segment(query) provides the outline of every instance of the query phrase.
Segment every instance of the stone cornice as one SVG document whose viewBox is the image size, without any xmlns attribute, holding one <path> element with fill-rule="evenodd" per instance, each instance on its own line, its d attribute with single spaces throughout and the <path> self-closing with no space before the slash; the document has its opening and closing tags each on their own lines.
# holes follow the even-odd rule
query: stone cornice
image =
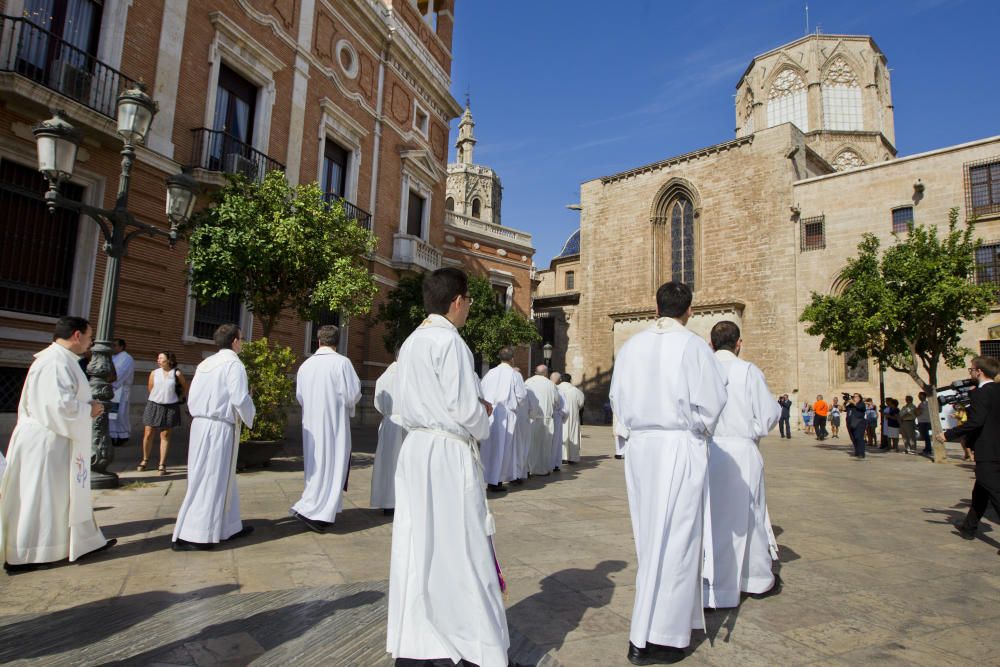
<svg viewBox="0 0 1000 667">
<path fill-rule="evenodd" d="M 699 159 L 746 145 L 752 144 L 754 135 L 749 135 L 740 138 L 708 147 L 622 172 L 600 178 L 601 183 L 605 185 L 632 177 L 661 170 L 681 163 Z"/>
<path fill-rule="evenodd" d="M 732 301 L 730 302 L 722 302 L 692 305 L 692 311 L 694 315 L 704 315 L 716 313 L 722 313 L 737 312 L 741 314 L 745 308 L 745 303 L 738 301 Z M 616 322 L 627 321 L 636 321 L 657 319 L 656 312 L 652 307 L 648 309 L 640 309 L 612 312 L 607 316 Z"/>
<path fill-rule="evenodd" d="M 220 11 L 216 11 L 209 14 L 209 18 L 219 34 L 224 36 L 241 47 L 245 48 L 254 58 L 273 73 L 283 69 L 286 64 L 253 38 L 230 18 Z"/>
</svg>

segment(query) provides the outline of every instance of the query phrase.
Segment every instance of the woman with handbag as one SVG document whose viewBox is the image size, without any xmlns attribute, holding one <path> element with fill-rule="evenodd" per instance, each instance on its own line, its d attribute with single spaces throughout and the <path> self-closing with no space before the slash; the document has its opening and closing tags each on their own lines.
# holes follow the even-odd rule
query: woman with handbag
<svg viewBox="0 0 1000 667">
<path fill-rule="evenodd" d="M 154 431 L 160 430 L 160 448 L 158 472 L 162 476 L 167 474 L 166 463 L 171 429 L 179 425 L 181 421 L 181 408 L 187 389 L 187 381 L 178 369 L 175 354 L 169 351 L 163 351 L 157 357 L 158 367 L 150 372 L 147 384 L 149 396 L 143 415 L 144 433 L 142 447 L 142 459 L 136 470 L 141 472 L 146 470 L 151 451 Z"/>
</svg>

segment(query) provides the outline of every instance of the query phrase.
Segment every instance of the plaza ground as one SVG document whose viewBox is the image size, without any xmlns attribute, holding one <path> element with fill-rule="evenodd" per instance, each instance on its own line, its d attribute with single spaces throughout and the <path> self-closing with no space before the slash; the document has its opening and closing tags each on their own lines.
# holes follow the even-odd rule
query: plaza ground
<svg viewBox="0 0 1000 667">
<path fill-rule="evenodd" d="M 239 474 L 242 516 L 256 531 L 249 537 L 209 552 L 173 553 L 169 548 L 174 519 L 186 488 L 183 467 L 173 467 L 170 476 L 124 471 L 121 489 L 94 492 L 95 513 L 107 536 L 120 540 L 112 550 L 76 564 L 0 578 L 0 662 L 54 665 L 104 664 L 215 665 L 269 664 L 390 665 L 384 646 L 391 519 L 368 507 L 375 435 L 367 429 L 356 433 L 350 482 L 342 513 L 329 534 L 309 533 L 287 514 L 302 489 L 301 459 L 292 451 L 266 468 Z M 707 613 L 708 631 L 695 633 L 686 664 L 729 665 L 985 665 L 1000 661 L 1000 530 L 988 522 L 976 541 L 961 540 L 947 523 L 967 510 L 973 468 L 953 457 L 938 466 L 921 457 L 875 452 L 863 463 L 847 457 L 848 439 L 822 442 L 797 432 L 791 441 L 772 436 L 761 443 L 766 463 L 768 502 L 781 553 L 782 594 L 765 600 L 746 599 L 739 609 Z M 507 610 L 515 660 L 542 665 L 624 665 L 634 590 L 635 558 L 621 461 L 613 459 L 610 428 L 589 425 L 584 427 L 583 462 L 490 499 L 498 527 L 496 546 L 509 586 Z M 134 469 L 135 447 L 119 449 L 115 469 Z"/>
</svg>

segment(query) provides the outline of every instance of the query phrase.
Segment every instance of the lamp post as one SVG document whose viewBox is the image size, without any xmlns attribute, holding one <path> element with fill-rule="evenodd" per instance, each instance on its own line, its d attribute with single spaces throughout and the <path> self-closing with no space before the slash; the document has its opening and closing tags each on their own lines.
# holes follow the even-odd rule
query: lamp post
<svg viewBox="0 0 1000 667">
<path fill-rule="evenodd" d="M 92 439 L 91 488 L 113 488 L 118 486 L 118 476 L 106 470 L 114 459 L 108 428 L 113 391 L 111 383 L 115 376 L 111 357 L 121 260 L 131 239 L 139 235 L 166 236 L 172 248 L 178 236 L 177 228 L 193 213 L 198 183 L 184 172 L 167 178 L 167 215 L 170 222 L 169 231 L 138 221 L 127 208 L 131 171 L 135 156 L 135 145 L 143 142 L 157 109 L 156 104 L 146 93 L 142 83 L 120 94 L 117 101 L 117 131 L 123 140 L 121 170 L 114 209 L 98 208 L 63 197 L 59 192 L 60 184 L 71 177 L 81 135 L 58 111 L 54 111 L 54 117 L 33 128 L 37 147 L 39 169 L 50 183 L 44 198 L 50 213 L 60 208 L 86 215 L 98 225 L 104 238 L 104 250 L 107 256 L 103 290 L 91 359 L 87 368 L 93 397 L 104 404 L 105 412 L 94 421 Z"/>
<path fill-rule="evenodd" d="M 550 342 L 546 342 L 543 347 L 543 358 L 546 366 L 551 368 L 550 366 L 553 353 L 553 346 Z"/>
</svg>

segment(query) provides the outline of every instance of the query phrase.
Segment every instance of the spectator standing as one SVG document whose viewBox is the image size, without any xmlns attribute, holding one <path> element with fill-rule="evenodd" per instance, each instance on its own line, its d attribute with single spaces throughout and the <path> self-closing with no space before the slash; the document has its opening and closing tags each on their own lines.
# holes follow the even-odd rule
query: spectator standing
<svg viewBox="0 0 1000 667">
<path fill-rule="evenodd" d="M 854 449 L 853 456 L 858 460 L 864 460 L 866 456 L 865 441 L 867 429 L 867 404 L 859 393 L 854 393 L 846 407 L 846 423 Z"/>
<path fill-rule="evenodd" d="M 791 439 L 790 424 L 790 411 L 792 406 L 792 402 L 789 398 L 787 394 L 784 394 L 777 400 L 781 410 L 779 421 L 779 427 L 780 437 Z"/>
<path fill-rule="evenodd" d="M 818 441 L 824 440 L 828 434 L 826 427 L 827 418 L 829 413 L 829 404 L 824 400 L 822 395 L 818 395 L 816 401 L 813 405 L 814 419 L 814 430 Z"/>
<path fill-rule="evenodd" d="M 814 414 L 813 411 L 813 407 L 807 400 L 802 407 L 802 415 L 804 430 L 804 434 L 812 434 L 812 422 Z"/>
<path fill-rule="evenodd" d="M 183 374 L 177 368 L 177 359 L 172 351 L 163 351 L 157 355 L 157 368 L 150 372 L 147 382 L 149 396 L 143 415 L 144 432 L 142 446 L 142 459 L 137 467 L 137 471 L 146 471 L 151 453 L 153 436 L 158 429 L 160 437 L 160 447 L 158 471 L 161 476 L 167 474 L 166 462 L 169 446 L 171 429 L 181 424 L 181 404 L 187 389 L 187 382 Z"/>
<path fill-rule="evenodd" d="M 879 449 L 898 451 L 899 438 L 900 432 L 900 412 L 898 400 L 893 398 L 886 398 L 886 407 L 882 410 L 885 417 L 885 421 L 883 431 L 886 441 Z"/>
<path fill-rule="evenodd" d="M 900 431 L 904 444 L 904 454 L 910 454 L 912 449 L 913 454 L 917 454 L 916 441 L 916 430 L 917 408 L 913 401 L 913 396 L 905 396 L 905 404 L 900 408 Z"/>
<path fill-rule="evenodd" d="M 920 436 L 924 442 L 924 448 L 921 454 L 928 457 L 933 457 L 931 441 L 931 417 L 927 397 L 925 392 L 919 392 L 918 397 L 920 401 L 917 408 L 917 425 Z"/>
<path fill-rule="evenodd" d="M 876 430 L 878 419 L 878 411 L 871 398 L 866 398 L 864 402 L 865 410 L 865 417 L 866 425 L 865 436 L 868 446 L 875 447 Z"/>
<path fill-rule="evenodd" d="M 113 341 L 113 351 L 112 362 L 115 368 L 116 378 L 111 386 L 114 392 L 113 403 L 117 403 L 117 409 L 109 415 L 109 432 L 113 446 L 123 446 L 127 444 L 130 438 L 130 400 L 131 390 L 134 383 L 134 359 L 126 350 L 126 340 L 119 338 Z"/>
<path fill-rule="evenodd" d="M 841 408 L 838 397 L 834 397 L 830 406 L 829 419 L 831 438 L 839 438 L 839 430 L 841 418 Z"/>
</svg>

